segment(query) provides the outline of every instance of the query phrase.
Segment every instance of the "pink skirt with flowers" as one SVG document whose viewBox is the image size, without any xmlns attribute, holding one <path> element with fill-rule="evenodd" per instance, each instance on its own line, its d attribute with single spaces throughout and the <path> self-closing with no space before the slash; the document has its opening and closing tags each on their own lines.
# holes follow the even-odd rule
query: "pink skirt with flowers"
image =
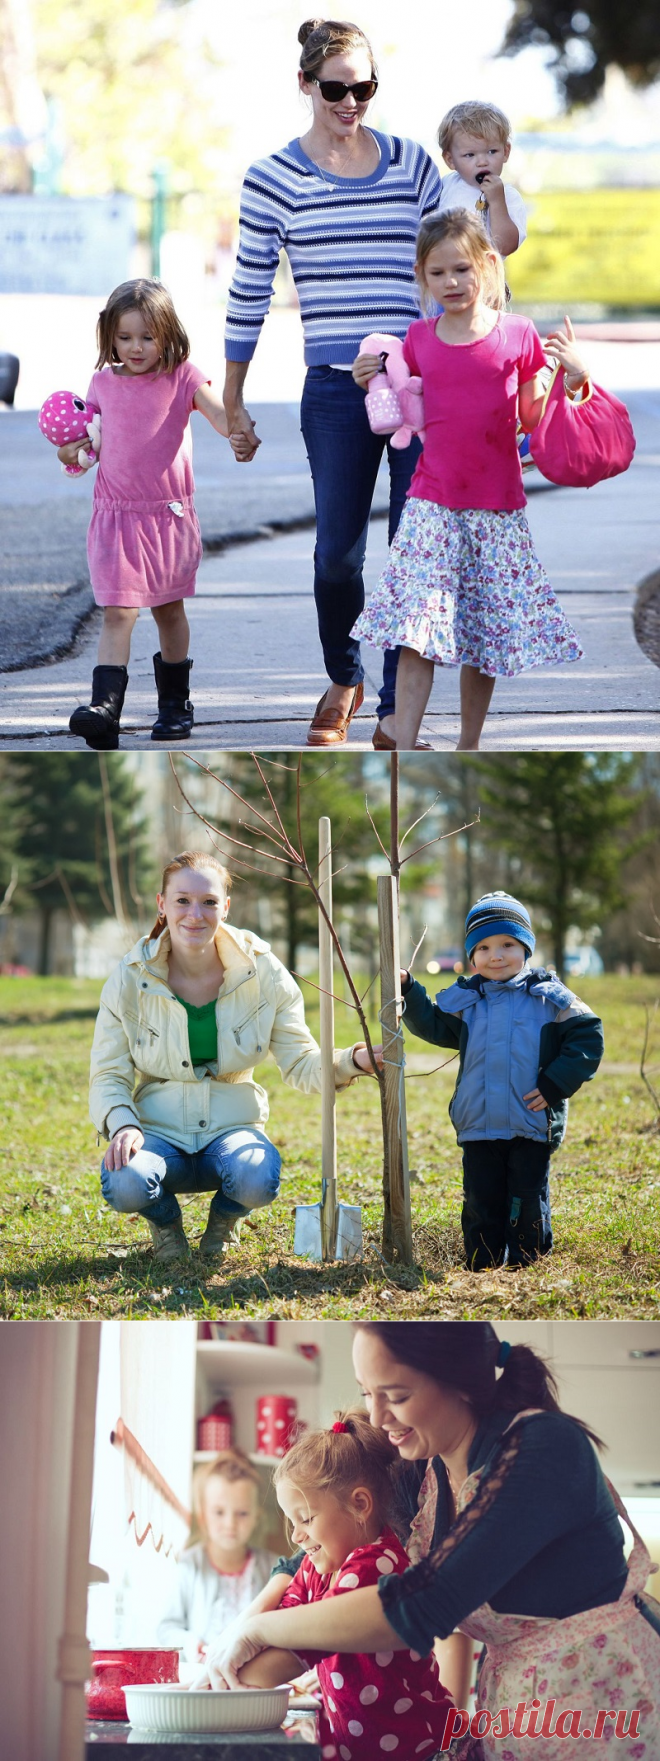
<svg viewBox="0 0 660 1761">
<path fill-rule="evenodd" d="M 351 634 L 379 648 L 409 647 L 440 666 L 469 665 L 490 676 L 513 676 L 525 669 L 578 660 L 583 651 L 535 553 L 524 511 L 502 513 L 489 510 L 454 510 L 411 496 L 406 503 L 385 569 Z"/>
</svg>

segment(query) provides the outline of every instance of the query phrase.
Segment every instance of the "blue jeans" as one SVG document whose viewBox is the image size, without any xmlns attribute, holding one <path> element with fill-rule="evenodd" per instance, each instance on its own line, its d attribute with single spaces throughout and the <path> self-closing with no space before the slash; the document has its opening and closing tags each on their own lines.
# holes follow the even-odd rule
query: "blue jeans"
<svg viewBox="0 0 660 1761">
<path fill-rule="evenodd" d="M 389 543 L 395 535 L 412 475 L 422 448 L 416 437 L 405 450 L 393 449 L 386 437 L 373 434 L 366 417 L 364 393 L 350 373 L 327 366 L 310 366 L 307 371 L 301 406 L 301 426 L 313 479 L 317 526 L 316 533 L 314 590 L 324 662 L 330 680 L 338 685 L 355 686 L 364 678 L 358 642 L 349 634 L 364 605 L 363 570 L 371 507 L 383 449 L 387 446 L 390 476 Z M 396 669 L 399 649 L 385 651 L 378 711 L 379 719 L 394 713 Z"/>
<path fill-rule="evenodd" d="M 223 1215 L 244 1216 L 251 1210 L 271 1203 L 278 1194 L 281 1165 L 279 1152 L 262 1131 L 252 1128 L 233 1128 L 219 1135 L 200 1151 L 186 1152 L 153 1133 L 145 1132 L 143 1147 L 119 1170 L 107 1170 L 104 1160 L 101 1166 L 101 1187 L 106 1202 L 116 1211 L 138 1213 L 161 1226 L 173 1223 L 182 1215 L 175 1193 L 213 1192 L 211 1211 Z"/>
</svg>

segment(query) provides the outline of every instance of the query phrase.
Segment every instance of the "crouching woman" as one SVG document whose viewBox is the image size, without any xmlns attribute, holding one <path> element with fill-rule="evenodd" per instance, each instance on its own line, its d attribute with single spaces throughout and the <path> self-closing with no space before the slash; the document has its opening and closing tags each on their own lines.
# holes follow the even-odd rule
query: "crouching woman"
<svg viewBox="0 0 660 1761">
<path fill-rule="evenodd" d="M 266 943 L 253 933 L 228 925 L 230 876 L 216 857 L 193 851 L 178 855 L 165 867 L 154 926 L 119 963 L 104 986 L 94 1036 L 91 1064 L 90 1111 L 97 1130 L 110 1141 L 100 1169 L 103 1195 L 113 1210 L 143 1215 L 152 1239 L 154 1259 L 164 1264 L 188 1252 L 177 1193 L 212 1192 L 210 1211 L 199 1252 L 205 1257 L 221 1256 L 237 1237 L 240 1220 L 255 1208 L 270 1204 L 278 1194 L 281 1160 L 265 1131 L 269 1105 L 264 1089 L 254 1081 L 254 1066 L 272 1053 L 286 1082 L 305 1093 L 321 1090 L 321 1053 L 305 1022 L 303 1000 L 297 984 Z M 336 1087 L 344 1088 L 371 1065 L 365 1046 L 358 1045 L 334 1053 Z"/>
</svg>

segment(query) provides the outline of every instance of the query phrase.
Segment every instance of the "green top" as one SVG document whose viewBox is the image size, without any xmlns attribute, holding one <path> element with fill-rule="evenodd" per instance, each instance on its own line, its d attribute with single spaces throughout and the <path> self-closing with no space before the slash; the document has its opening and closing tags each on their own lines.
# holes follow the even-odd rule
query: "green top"
<svg viewBox="0 0 660 1761">
<path fill-rule="evenodd" d="M 177 1000 L 183 1005 L 188 1018 L 188 1028 L 191 1059 L 193 1066 L 217 1061 L 218 1056 L 218 1039 L 216 1019 L 216 1003 L 214 999 L 201 1006 L 195 1006 L 177 995 Z"/>
</svg>

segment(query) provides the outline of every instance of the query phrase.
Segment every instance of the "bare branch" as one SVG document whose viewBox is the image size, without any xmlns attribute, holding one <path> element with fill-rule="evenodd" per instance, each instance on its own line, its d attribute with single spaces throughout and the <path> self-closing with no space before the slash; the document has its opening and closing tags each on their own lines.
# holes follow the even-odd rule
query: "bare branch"
<svg viewBox="0 0 660 1761">
<path fill-rule="evenodd" d="M 433 1067 L 431 1071 L 411 1072 L 407 1072 L 404 1079 L 407 1081 L 429 1076 L 440 1071 L 456 1060 L 459 1055 L 457 1050 L 451 1057 L 438 1066 Z"/>
<path fill-rule="evenodd" d="M 414 961 L 422 945 L 427 933 L 427 925 L 424 925 L 422 933 L 414 949 L 411 957 L 408 963 L 407 969 L 409 973 L 412 972 Z"/>
<path fill-rule="evenodd" d="M 365 795 L 365 809 L 368 818 L 371 825 L 380 848 L 389 865 L 390 863 L 390 856 L 381 839 L 368 806 L 368 799 Z"/>
<path fill-rule="evenodd" d="M 230 794 L 250 813 L 268 827 L 271 832 L 276 830 L 271 821 L 247 800 L 222 777 L 208 766 L 204 766 L 191 752 L 187 751 L 182 755 L 190 763 L 217 782 Z M 188 798 L 180 781 L 174 762 L 174 756 L 171 750 L 168 754 L 170 765 L 181 793 L 195 816 L 208 826 L 210 823 Z"/>
<path fill-rule="evenodd" d="M 460 827 L 452 829 L 451 831 L 440 834 L 435 838 L 428 841 L 411 852 L 402 860 L 401 865 L 412 860 L 425 849 L 438 842 L 441 842 L 458 835 L 472 826 L 480 822 L 478 818 Z"/>
<path fill-rule="evenodd" d="M 434 799 L 424 812 L 410 825 L 400 840 L 400 848 L 402 848 L 403 844 L 410 835 L 413 830 L 430 814 L 436 804 L 442 798 L 439 792 Z"/>
<path fill-rule="evenodd" d="M 301 983 L 308 984 L 321 994 L 331 996 L 335 1002 L 357 1013 L 357 1008 L 355 1003 L 350 1003 L 336 994 L 325 989 L 317 984 L 308 977 L 303 975 L 291 968 L 292 975 L 298 979 Z"/>
</svg>

